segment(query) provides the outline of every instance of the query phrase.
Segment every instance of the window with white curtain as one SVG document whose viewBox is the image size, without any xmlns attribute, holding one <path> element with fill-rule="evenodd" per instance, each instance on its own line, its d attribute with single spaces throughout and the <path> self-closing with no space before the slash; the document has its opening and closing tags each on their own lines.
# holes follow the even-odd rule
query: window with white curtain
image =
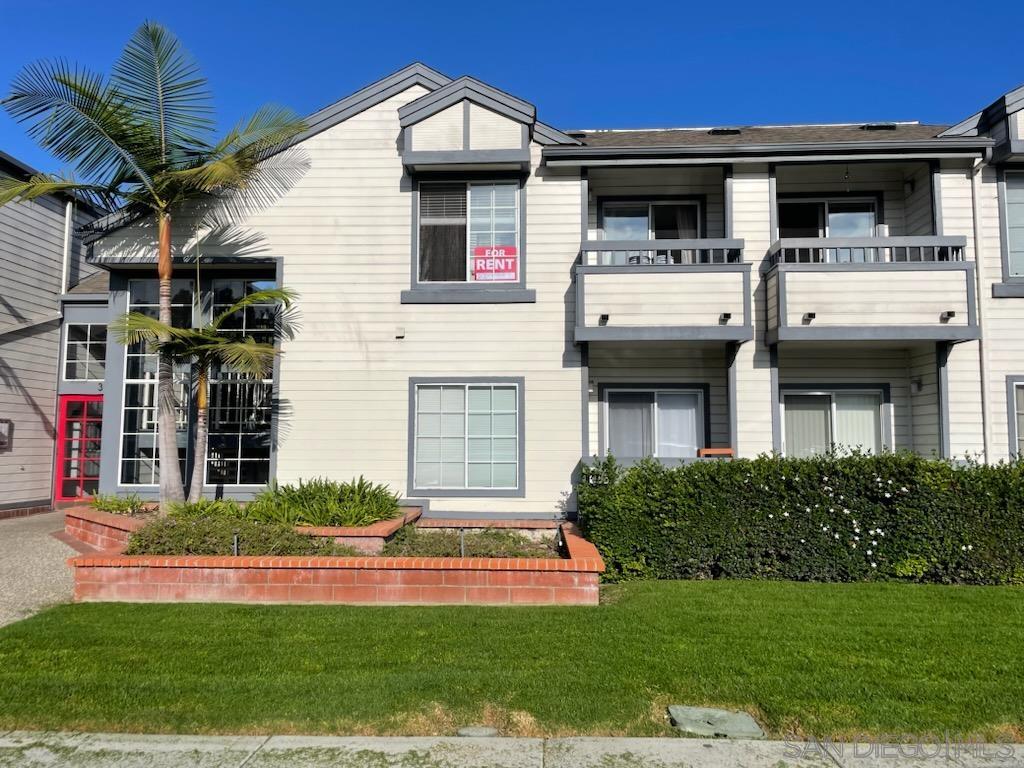
<svg viewBox="0 0 1024 768">
<path fill-rule="evenodd" d="M 800 458 L 823 454 L 833 450 L 839 452 L 856 450 L 876 454 L 883 450 L 882 435 L 882 414 L 883 396 L 881 392 L 867 390 L 863 391 L 791 391 L 782 394 L 782 401 L 784 433 L 784 451 L 787 456 Z"/>
<path fill-rule="evenodd" d="M 617 388 L 608 390 L 605 395 L 606 419 L 606 452 L 620 458 L 638 458 L 642 457 L 675 458 L 696 457 L 698 449 L 704 445 L 703 394 L 698 390 Z"/>
<path fill-rule="evenodd" d="M 520 486 L 519 441 L 523 438 L 519 433 L 519 386 L 513 383 L 453 384 L 418 384 L 415 391 L 415 487 L 423 489 L 516 489 Z"/>
</svg>

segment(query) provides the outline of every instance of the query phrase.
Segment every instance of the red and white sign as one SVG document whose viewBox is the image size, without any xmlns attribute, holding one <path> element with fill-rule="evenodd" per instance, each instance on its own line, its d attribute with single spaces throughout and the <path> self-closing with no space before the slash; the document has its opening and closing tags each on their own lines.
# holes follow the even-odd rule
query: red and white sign
<svg viewBox="0 0 1024 768">
<path fill-rule="evenodd" d="M 472 280 L 477 281 L 500 282 L 518 282 L 518 255 L 516 246 L 478 246 L 473 248 L 472 263 Z"/>
</svg>

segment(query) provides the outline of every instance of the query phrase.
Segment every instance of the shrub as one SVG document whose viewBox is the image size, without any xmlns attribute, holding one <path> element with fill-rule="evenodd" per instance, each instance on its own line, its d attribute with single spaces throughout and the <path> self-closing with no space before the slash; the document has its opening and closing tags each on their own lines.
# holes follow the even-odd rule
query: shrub
<svg viewBox="0 0 1024 768">
<path fill-rule="evenodd" d="M 271 484 L 245 507 L 245 516 L 250 519 L 296 525 L 343 527 L 365 526 L 398 515 L 398 497 L 386 485 L 371 483 L 362 477 L 346 484 L 319 478 L 308 481 L 300 481 L 297 486 Z"/>
<path fill-rule="evenodd" d="M 90 505 L 96 510 L 114 514 L 127 515 L 137 515 L 149 511 L 142 499 L 136 493 L 125 496 L 107 495 L 100 494 L 92 498 Z"/>
<path fill-rule="evenodd" d="M 554 536 L 541 540 L 535 540 L 521 533 L 506 530 L 486 529 L 465 532 L 463 536 L 456 530 L 434 530 L 426 531 L 410 526 L 405 526 L 397 532 L 393 539 L 385 543 L 383 556 L 439 557 L 547 558 L 561 557 Z"/>
<path fill-rule="evenodd" d="M 1019 583 L 1024 568 L 1024 464 L 960 465 L 899 453 L 879 455 L 827 456 L 803 459 L 764 456 L 753 460 L 696 462 L 669 469 L 650 459 L 626 469 L 609 459 L 584 469 L 577 487 L 581 528 L 604 556 L 609 581 L 637 578 L 754 578 L 829 581 L 854 581 L 893 578 L 925 582 L 977 584 Z"/>
<path fill-rule="evenodd" d="M 273 523 L 263 523 L 226 516 L 200 517 L 178 515 L 156 519 L 132 534 L 125 552 L 130 555 L 233 555 L 234 535 L 238 536 L 239 555 L 295 556 L 348 556 L 358 554 L 353 548 L 298 533 L 291 526 Z"/>
<path fill-rule="evenodd" d="M 172 516 L 182 518 L 211 517 L 221 517 L 240 518 L 246 516 L 241 504 L 233 499 L 208 499 L 202 498 L 195 502 L 176 502 L 169 505 L 168 513 Z"/>
</svg>

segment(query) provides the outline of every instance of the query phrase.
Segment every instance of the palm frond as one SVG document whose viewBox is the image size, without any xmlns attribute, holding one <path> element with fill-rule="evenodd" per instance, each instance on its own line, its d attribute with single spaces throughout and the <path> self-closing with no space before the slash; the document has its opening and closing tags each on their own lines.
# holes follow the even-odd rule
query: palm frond
<svg viewBox="0 0 1024 768">
<path fill-rule="evenodd" d="M 156 22 L 146 21 L 136 30 L 113 69 L 111 82 L 123 96 L 125 104 L 137 118 L 151 126 L 160 143 L 162 163 L 167 167 L 186 160 L 191 153 L 208 151 L 208 137 L 214 126 L 210 92 L 195 60 L 170 31 Z"/>
<path fill-rule="evenodd" d="M 82 183 L 74 180 L 46 174 L 36 174 L 24 180 L 4 176 L 0 176 L 0 206 L 18 200 L 33 200 L 40 197 L 61 193 L 74 193 L 102 208 L 114 208 L 120 198 L 116 190 L 109 187 Z"/>
<path fill-rule="evenodd" d="M 118 342 L 124 345 L 144 343 L 154 346 L 162 345 L 164 339 L 180 344 L 185 342 L 202 343 L 202 338 L 195 329 L 187 328 L 180 328 L 165 324 L 156 318 L 141 313 L 133 312 L 117 318 L 109 324 L 109 330 Z"/>
<path fill-rule="evenodd" d="M 277 351 L 274 345 L 255 341 L 251 336 L 236 340 L 225 340 L 216 345 L 215 354 L 220 361 L 240 373 L 256 378 L 265 378 L 272 373 L 273 361 Z"/>
<path fill-rule="evenodd" d="M 147 167 L 155 158 L 151 135 L 136 121 L 118 93 L 107 85 L 101 76 L 72 66 L 63 61 L 37 62 L 26 67 L 16 76 L 9 95 L 3 101 L 4 107 L 15 120 L 29 124 L 28 133 L 44 148 L 66 162 L 74 164 L 81 175 L 87 178 L 131 178 L 153 192 L 153 180 Z"/>
<path fill-rule="evenodd" d="M 272 289 L 267 289 L 256 291 L 244 297 L 230 306 L 225 310 L 215 317 L 210 326 L 214 329 L 219 329 L 225 320 L 248 307 L 258 305 L 274 304 L 279 305 L 278 309 L 290 309 L 298 296 L 297 292 L 285 287 Z"/>
</svg>

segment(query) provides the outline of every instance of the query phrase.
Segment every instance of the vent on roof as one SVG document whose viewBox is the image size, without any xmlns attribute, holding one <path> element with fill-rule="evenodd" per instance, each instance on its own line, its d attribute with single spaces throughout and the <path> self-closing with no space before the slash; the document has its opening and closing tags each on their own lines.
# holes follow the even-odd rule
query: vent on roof
<svg viewBox="0 0 1024 768">
<path fill-rule="evenodd" d="M 566 135 L 572 138 L 579 139 L 583 139 L 587 137 L 587 133 L 583 131 L 567 131 Z"/>
<path fill-rule="evenodd" d="M 861 126 L 861 130 L 872 131 L 892 131 L 896 130 L 897 126 L 894 122 L 879 122 L 877 123 L 868 123 Z"/>
<path fill-rule="evenodd" d="M 707 132 L 711 135 L 738 135 L 742 132 L 740 128 L 736 127 L 715 127 L 717 128 L 712 128 Z"/>
</svg>

